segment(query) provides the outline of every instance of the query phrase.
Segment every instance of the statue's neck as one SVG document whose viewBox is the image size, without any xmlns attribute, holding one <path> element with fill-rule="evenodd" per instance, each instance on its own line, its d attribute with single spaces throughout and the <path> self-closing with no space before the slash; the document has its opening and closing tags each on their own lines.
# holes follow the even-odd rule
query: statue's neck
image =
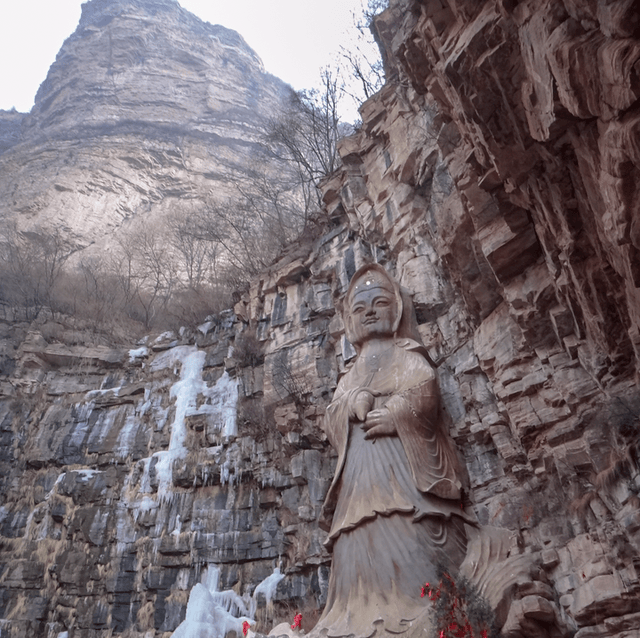
<svg viewBox="0 0 640 638">
<path fill-rule="evenodd" d="M 369 339 L 363 343 L 358 357 L 359 361 L 367 371 L 379 370 L 389 359 L 392 355 L 394 341 L 392 337 L 381 337 Z"/>
</svg>

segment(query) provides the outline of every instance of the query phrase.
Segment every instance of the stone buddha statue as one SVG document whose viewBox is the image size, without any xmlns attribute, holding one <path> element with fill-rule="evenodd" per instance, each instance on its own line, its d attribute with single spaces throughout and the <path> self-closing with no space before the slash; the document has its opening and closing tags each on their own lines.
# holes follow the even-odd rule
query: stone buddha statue
<svg viewBox="0 0 640 638">
<path fill-rule="evenodd" d="M 345 332 L 358 354 L 353 364 L 340 381 L 324 419 L 324 430 L 338 454 L 337 468 L 324 504 L 320 525 L 328 531 L 327 545 L 333 554 L 326 606 L 316 626 L 309 634 L 310 638 L 369 638 L 392 635 L 407 638 L 425 638 L 438 634 L 431 606 L 421 595 L 424 583 L 461 577 L 491 614 L 491 626 L 510 638 L 566 638 L 573 633 L 556 601 L 541 567 L 538 552 L 521 553 L 516 531 L 480 525 L 462 504 L 466 475 L 439 409 L 439 393 L 434 369 L 419 336 L 412 304 L 381 265 L 369 264 L 356 271 L 346 293 L 344 308 Z"/>
<path fill-rule="evenodd" d="M 426 581 L 437 582 L 437 567 L 456 574 L 465 557 L 467 546 L 466 525 L 474 521 L 463 509 L 461 499 L 465 476 L 453 445 L 439 417 L 439 393 L 434 370 L 419 339 L 412 304 L 403 298 L 399 287 L 379 264 L 370 264 L 355 272 L 345 297 L 344 317 L 346 334 L 357 351 L 357 359 L 341 379 L 323 422 L 328 438 L 338 452 L 338 466 L 324 505 L 321 523 L 329 533 L 328 544 L 333 553 L 327 605 L 312 635 L 367 637 L 386 634 L 423 635 L 429 624 L 429 607 L 421 597 L 421 587 Z"/>
</svg>

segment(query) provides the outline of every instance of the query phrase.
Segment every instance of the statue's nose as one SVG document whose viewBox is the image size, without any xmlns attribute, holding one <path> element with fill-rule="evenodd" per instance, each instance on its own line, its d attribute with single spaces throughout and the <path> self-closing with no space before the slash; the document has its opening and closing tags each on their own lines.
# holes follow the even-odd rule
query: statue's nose
<svg viewBox="0 0 640 638">
<path fill-rule="evenodd" d="M 369 307 L 366 311 L 365 314 L 368 315 L 366 316 L 375 314 L 375 310 L 373 307 Z"/>
</svg>

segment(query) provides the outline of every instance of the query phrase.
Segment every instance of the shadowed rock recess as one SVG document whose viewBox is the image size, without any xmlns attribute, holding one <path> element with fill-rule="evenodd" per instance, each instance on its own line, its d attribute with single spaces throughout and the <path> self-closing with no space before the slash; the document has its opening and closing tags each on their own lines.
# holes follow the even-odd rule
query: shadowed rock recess
<svg viewBox="0 0 640 638">
<path fill-rule="evenodd" d="M 189 333 L 162 335 L 128 351 L 86 345 L 45 325 L 0 324 L 3 337 L 0 422 L 0 636 L 168 638 L 184 618 L 189 591 L 202 581 L 213 591 L 231 589 L 257 603 L 255 630 L 263 631 L 301 611 L 303 629 L 311 629 L 325 601 L 330 560 L 317 519 L 337 460 L 320 428 L 320 418 L 354 350 L 346 340 L 339 307 L 353 272 L 368 260 L 380 262 L 414 298 L 420 332 L 436 369 L 446 422 L 467 466 L 471 484 L 465 502 L 481 523 L 519 533 L 513 552 L 536 556 L 537 581 L 518 585 L 504 636 L 640 637 L 639 393 L 636 387 L 640 354 L 640 143 L 640 31 L 638 6 L 631 0 L 428 0 L 396 0 L 375 22 L 387 69 L 387 86 L 362 106 L 362 128 L 341 144 L 343 167 L 323 183 L 328 227 L 307 253 L 291 252 L 255 281 L 235 309 Z M 66 87 L 61 53 L 30 117 L 6 116 L 0 124 L 0 142 L 10 147 L 18 125 L 24 136 L 1 157 L 31 145 L 57 152 L 24 167 L 21 201 L 35 206 L 39 163 L 60 162 L 67 144 L 61 125 L 76 89 Z M 113 89 L 119 76 L 106 69 L 93 90 L 114 91 L 109 113 L 90 114 L 78 126 L 102 130 L 110 116 L 131 122 L 142 139 L 156 139 L 141 110 L 133 121 L 125 106 L 133 93 Z M 80 29 L 65 45 L 81 46 L 113 22 L 110 11 L 92 27 L 91 12 L 104 6 L 95 0 L 86 7 Z M 112 211 L 126 193 L 118 185 L 101 211 Z M 109 153 L 109 136 L 95 139 L 92 153 Z M 276 588 L 253 589 L 275 575 Z M 150 3 L 173 12 L 175 3 Z M 84 175 L 81 160 L 74 160 L 76 175 Z M 182 118 L 170 110 L 166 126 Z M 41 136 L 36 121 L 52 133 Z M 208 577 L 219 567 L 219 583 Z"/>
</svg>

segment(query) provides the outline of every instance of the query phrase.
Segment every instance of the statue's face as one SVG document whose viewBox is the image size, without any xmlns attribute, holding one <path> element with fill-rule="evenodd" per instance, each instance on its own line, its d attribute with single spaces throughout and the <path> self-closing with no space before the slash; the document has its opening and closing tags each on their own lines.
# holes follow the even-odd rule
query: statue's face
<svg viewBox="0 0 640 638">
<path fill-rule="evenodd" d="M 354 343 L 360 343 L 371 337 L 392 336 L 397 313 L 396 300 L 393 294 L 382 288 L 376 287 L 359 291 L 353 295 L 349 308 L 354 339 Z"/>
</svg>

